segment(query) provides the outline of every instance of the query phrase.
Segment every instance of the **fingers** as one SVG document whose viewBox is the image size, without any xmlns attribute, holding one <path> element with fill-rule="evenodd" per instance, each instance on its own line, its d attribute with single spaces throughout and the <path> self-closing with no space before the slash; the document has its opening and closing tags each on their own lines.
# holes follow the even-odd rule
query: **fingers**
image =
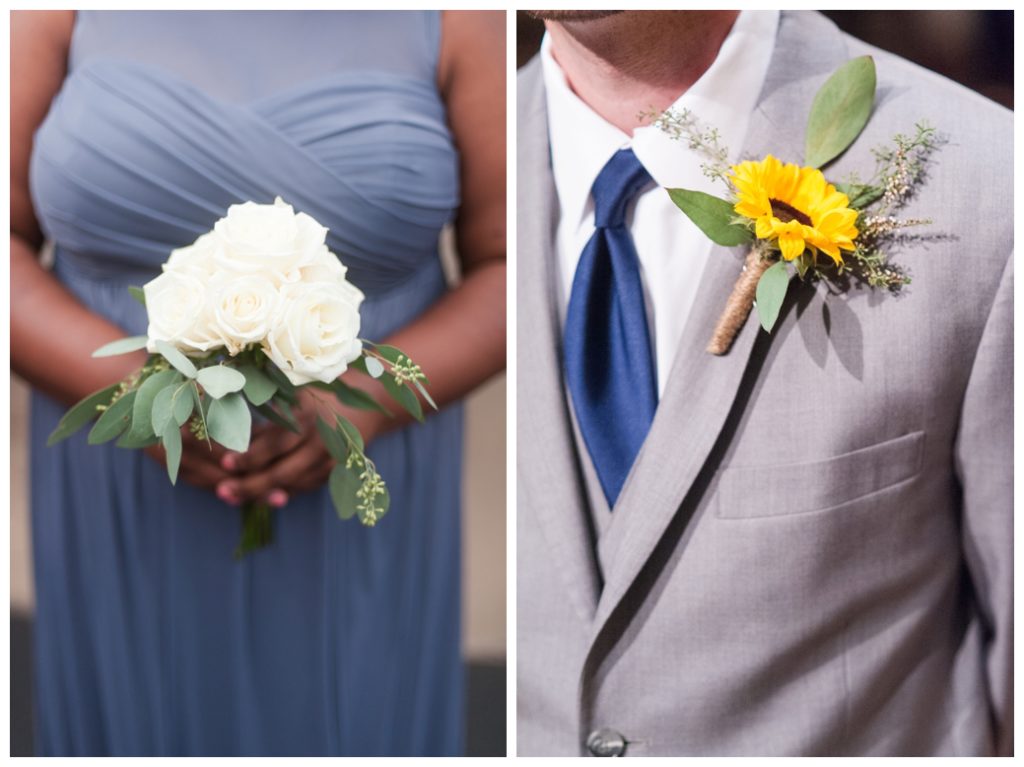
<svg viewBox="0 0 1024 767">
<path fill-rule="evenodd" d="M 305 442 L 283 457 L 260 470 L 241 476 L 230 477 L 220 482 L 216 489 L 218 496 L 230 503 L 240 503 L 253 500 L 265 500 L 273 506 L 284 506 L 290 494 L 319 487 L 325 483 L 332 467 L 332 460 L 320 444 L 315 440 Z"/>
<path fill-rule="evenodd" d="M 308 435 L 295 433 L 277 426 L 271 426 L 260 431 L 254 435 L 246 453 L 225 452 L 219 459 L 221 467 L 230 472 L 241 474 L 259 471 L 297 448 L 304 440 L 308 439 Z"/>
</svg>

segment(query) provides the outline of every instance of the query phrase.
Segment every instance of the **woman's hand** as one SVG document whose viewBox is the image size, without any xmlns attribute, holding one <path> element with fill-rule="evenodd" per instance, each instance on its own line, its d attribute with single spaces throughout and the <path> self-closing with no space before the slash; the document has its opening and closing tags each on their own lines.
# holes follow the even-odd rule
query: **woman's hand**
<svg viewBox="0 0 1024 767">
<path fill-rule="evenodd" d="M 215 492 L 225 502 L 235 504 L 253 501 L 264 501 L 275 507 L 283 507 L 292 495 L 321 487 L 326 483 L 334 462 L 323 445 L 316 427 L 317 414 L 331 423 L 335 414 L 342 415 L 355 424 L 367 444 L 383 430 L 385 416 L 376 413 L 345 408 L 329 394 L 315 389 L 305 388 L 299 391 L 299 404 L 293 411 L 302 429 L 301 433 L 295 433 L 274 424 L 268 424 L 255 431 L 248 451 L 243 454 L 228 452 L 222 455 L 219 468 L 226 474 L 216 483 Z"/>
</svg>

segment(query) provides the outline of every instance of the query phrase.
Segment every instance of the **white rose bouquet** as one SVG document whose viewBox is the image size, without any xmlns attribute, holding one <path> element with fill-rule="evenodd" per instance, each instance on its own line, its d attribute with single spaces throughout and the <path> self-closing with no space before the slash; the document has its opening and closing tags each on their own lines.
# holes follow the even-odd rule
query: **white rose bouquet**
<svg viewBox="0 0 1024 767">
<path fill-rule="evenodd" d="M 47 441 L 51 445 L 65 439 L 96 418 L 87 440 L 94 445 L 117 439 L 117 447 L 142 448 L 159 443 L 164 447 L 170 481 L 176 481 L 182 449 L 181 429 L 186 426 L 198 438 L 242 453 L 248 449 L 253 413 L 295 432 L 301 429 L 292 412 L 299 387 L 313 386 L 331 393 L 346 406 L 391 413 L 370 395 L 338 379 L 351 366 L 379 380 L 392 398 L 418 420 L 424 419 L 417 392 L 436 409 L 424 386 L 427 378 L 399 349 L 359 339 L 362 292 L 346 280 L 346 268 L 326 246 L 326 228 L 277 198 L 273 206 L 248 202 L 230 207 L 226 216 L 191 245 L 172 252 L 160 275 L 141 288 L 128 288 L 146 307 L 149 320 L 147 335 L 121 339 L 94 351 L 93 357 L 112 356 L 146 348 L 151 356 L 142 368 L 120 382 L 87 397 L 67 412 Z M 333 424 L 317 416 L 318 432 L 335 463 L 329 478 L 330 495 L 339 516 L 371 526 L 388 510 L 389 498 L 386 486 L 365 452 L 361 435 L 350 421 L 337 415 Z M 272 534 L 270 506 L 250 503 L 242 508 L 242 534 L 236 556 L 270 543 Z"/>
</svg>

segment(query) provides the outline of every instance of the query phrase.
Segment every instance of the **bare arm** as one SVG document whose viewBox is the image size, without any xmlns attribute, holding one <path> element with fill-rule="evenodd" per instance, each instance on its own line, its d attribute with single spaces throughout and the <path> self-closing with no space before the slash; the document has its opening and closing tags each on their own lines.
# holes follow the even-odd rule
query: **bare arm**
<svg viewBox="0 0 1024 767">
<path fill-rule="evenodd" d="M 430 392 L 440 406 L 458 399 L 505 367 L 506 248 L 506 180 L 505 13 L 445 11 L 443 16 L 441 53 L 438 69 L 438 86 L 447 106 L 449 123 L 461 157 L 461 205 L 455 226 L 463 277 L 460 285 L 446 294 L 420 318 L 385 341 L 405 351 L 430 378 Z M 325 482 L 331 463 L 313 432 L 311 417 L 315 411 L 311 396 L 306 400 L 307 431 L 301 436 L 279 430 L 254 441 L 247 456 L 230 456 L 226 462 L 244 475 L 222 483 L 221 497 L 235 501 L 268 497 L 272 491 L 291 492 L 316 488 Z M 345 409 L 324 400 L 323 405 L 341 411 L 359 427 L 368 440 L 409 420 L 408 416 L 394 418 Z M 350 374 L 353 384 L 366 388 L 382 401 L 388 400 L 379 385 L 365 376 Z M 276 495 L 281 506 L 288 496 Z"/>
<path fill-rule="evenodd" d="M 66 11 L 14 11 L 11 17 L 11 367 L 34 386 L 68 404 L 125 376 L 144 361 L 145 354 L 96 360 L 89 357 L 92 350 L 125 334 L 120 329 L 86 309 L 39 263 L 38 252 L 43 239 L 29 195 L 29 162 L 33 138 L 65 76 L 74 13 Z"/>
<path fill-rule="evenodd" d="M 68 51 L 74 19 L 74 11 L 14 11 L 11 17 L 11 331 L 11 368 L 38 389 L 69 405 L 90 393 L 118 381 L 145 363 L 145 352 L 95 360 L 90 353 L 103 344 L 124 336 L 124 331 L 80 304 L 51 273 L 40 265 L 38 255 L 43 238 L 29 194 L 29 164 L 34 134 L 45 116 L 66 75 Z M 222 451 L 198 444 L 186 431 L 180 473 L 183 480 L 211 489 L 228 474 L 218 466 Z M 148 452 L 161 461 L 162 452 L 155 447 Z"/>
</svg>

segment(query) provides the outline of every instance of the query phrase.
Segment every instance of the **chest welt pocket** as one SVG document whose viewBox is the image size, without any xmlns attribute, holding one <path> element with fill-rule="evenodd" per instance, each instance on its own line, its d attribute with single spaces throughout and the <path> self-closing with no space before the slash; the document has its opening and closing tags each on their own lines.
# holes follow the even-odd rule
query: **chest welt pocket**
<svg viewBox="0 0 1024 767">
<path fill-rule="evenodd" d="M 716 516 L 727 519 L 743 519 L 782 516 L 829 510 L 876 493 L 912 478 L 920 472 L 923 459 L 924 432 L 918 431 L 855 451 L 813 462 L 762 466 L 726 468 L 720 475 L 717 496 Z"/>
</svg>

